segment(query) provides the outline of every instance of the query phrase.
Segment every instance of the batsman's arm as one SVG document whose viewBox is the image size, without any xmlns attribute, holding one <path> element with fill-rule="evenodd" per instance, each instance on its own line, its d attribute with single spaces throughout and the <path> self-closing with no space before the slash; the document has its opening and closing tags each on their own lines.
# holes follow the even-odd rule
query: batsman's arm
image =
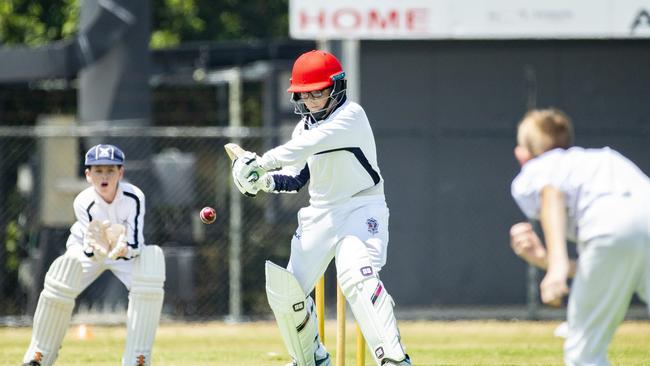
<svg viewBox="0 0 650 366">
<path fill-rule="evenodd" d="M 279 171 L 271 173 L 271 175 L 274 181 L 274 188 L 273 192 L 278 193 L 297 193 L 302 187 L 306 185 L 310 178 L 310 172 L 306 161 L 301 169 L 296 166 L 288 166 Z"/>
<path fill-rule="evenodd" d="M 300 122 L 293 131 L 291 140 L 266 152 L 259 160 L 260 166 L 267 171 L 277 169 L 289 165 L 297 164 L 302 161 L 306 161 L 311 156 L 321 152 L 345 147 L 356 146 L 360 139 L 368 139 L 371 135 L 371 130 L 367 130 L 363 128 L 363 124 L 353 118 L 349 115 L 338 115 L 336 119 L 321 125 L 317 128 L 306 131 L 303 127 L 304 122 Z"/>
</svg>

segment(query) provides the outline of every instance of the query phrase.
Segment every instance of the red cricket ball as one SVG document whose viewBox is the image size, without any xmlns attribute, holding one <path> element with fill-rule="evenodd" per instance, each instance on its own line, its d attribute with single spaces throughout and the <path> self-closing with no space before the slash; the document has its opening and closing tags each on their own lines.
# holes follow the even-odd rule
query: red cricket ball
<svg viewBox="0 0 650 366">
<path fill-rule="evenodd" d="M 216 219 L 216 212 L 214 208 L 210 207 L 206 207 L 202 208 L 199 215 L 201 220 L 204 224 L 212 224 Z"/>
</svg>

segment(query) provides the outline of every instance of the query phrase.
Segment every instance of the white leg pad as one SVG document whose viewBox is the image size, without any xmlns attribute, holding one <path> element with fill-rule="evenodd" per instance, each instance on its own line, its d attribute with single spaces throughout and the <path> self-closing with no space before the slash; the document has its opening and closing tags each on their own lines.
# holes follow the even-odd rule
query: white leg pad
<svg viewBox="0 0 650 366">
<path fill-rule="evenodd" d="M 406 357 L 400 342 L 399 333 L 393 311 L 394 303 L 392 298 L 387 292 L 373 267 L 365 244 L 359 239 L 351 235 L 341 240 L 337 246 L 336 261 L 337 275 L 340 286 L 351 308 L 356 320 L 359 325 L 376 362 L 380 365 L 389 361 L 402 361 Z"/>
<path fill-rule="evenodd" d="M 50 366 L 55 362 L 63 339 L 68 329 L 76 298 L 79 294 L 82 272 L 82 265 L 78 259 L 70 255 L 63 255 L 55 260 L 50 267 L 45 277 L 44 288 L 40 295 L 33 321 L 33 332 L 30 345 L 22 362 L 27 363 L 34 360 L 39 361 L 42 366 Z"/>
<path fill-rule="evenodd" d="M 164 295 L 165 267 L 164 255 L 160 247 L 153 245 L 147 245 L 142 250 L 140 256 L 134 259 L 133 275 L 129 297 L 129 302 L 127 316 L 127 333 L 125 350 L 122 362 L 123 366 L 150 365 L 152 349 L 160 317 Z"/>
<path fill-rule="evenodd" d="M 316 362 L 314 355 L 319 345 L 316 318 L 311 310 L 311 305 L 298 282 L 291 272 L 267 260 L 265 269 L 266 277 L 266 291 L 269 304 L 274 314 L 283 339 L 290 355 L 299 366 L 315 366 Z"/>
</svg>

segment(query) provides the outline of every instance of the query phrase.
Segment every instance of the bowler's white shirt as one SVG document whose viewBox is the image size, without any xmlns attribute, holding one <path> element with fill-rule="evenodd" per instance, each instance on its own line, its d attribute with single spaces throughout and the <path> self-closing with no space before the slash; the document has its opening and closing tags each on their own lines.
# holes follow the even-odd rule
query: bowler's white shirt
<svg viewBox="0 0 650 366">
<path fill-rule="evenodd" d="M 266 152 L 260 160 L 261 166 L 267 170 L 283 168 L 274 174 L 297 175 L 307 164 L 309 169 L 309 184 L 310 204 L 315 207 L 327 207 L 343 203 L 358 194 L 383 196 L 383 182 L 378 165 L 375 141 L 369 121 L 363 108 L 358 104 L 348 100 L 327 118 L 312 125 L 305 124 L 305 118 L 299 122 L 294 130 L 290 141 Z"/>
<path fill-rule="evenodd" d="M 548 185 L 560 190 L 564 195 L 568 216 L 568 238 L 575 241 L 585 241 L 598 233 L 599 220 L 607 220 L 601 215 L 588 215 L 590 211 L 599 199 L 635 196 L 648 196 L 650 192 L 650 180 L 636 165 L 616 151 L 608 147 L 596 149 L 586 149 L 578 147 L 567 149 L 553 149 L 527 162 L 512 182 L 511 193 L 520 208 L 528 218 L 538 220 L 540 215 L 541 199 L 541 190 Z M 624 215 L 623 211 L 610 214 Z"/>
<path fill-rule="evenodd" d="M 82 245 L 83 241 L 89 222 L 93 220 L 107 221 L 124 225 L 127 231 L 127 242 L 132 248 L 137 248 L 144 244 L 143 228 L 144 224 L 145 204 L 145 197 L 142 191 L 137 187 L 129 183 L 119 182 L 116 196 L 112 203 L 108 203 L 98 194 L 93 186 L 87 188 L 77 195 L 74 201 L 73 205 L 76 221 L 72 226 L 70 230 L 71 234 L 68 239 L 67 246 L 76 245 Z"/>
</svg>

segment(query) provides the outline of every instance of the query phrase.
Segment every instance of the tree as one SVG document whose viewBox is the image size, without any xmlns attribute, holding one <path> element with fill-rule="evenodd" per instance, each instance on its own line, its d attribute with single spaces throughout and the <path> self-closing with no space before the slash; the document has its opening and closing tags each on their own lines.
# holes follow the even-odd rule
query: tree
<svg viewBox="0 0 650 366">
<path fill-rule="evenodd" d="M 28 0 L 5 0 L 0 3 L 0 44 L 9 45 L 24 44 L 30 46 L 36 46 L 67 37 L 76 32 L 79 14 L 79 8 L 76 0 L 41 0 L 37 2 Z"/>
<path fill-rule="evenodd" d="M 210 41 L 285 38 L 288 36 L 288 0 L 151 0 L 152 8 L 152 32 L 150 45 L 154 48 L 172 47 L 186 41 Z M 79 0 L 41 0 L 37 2 L 29 0 L 5 0 L 0 2 L 0 44 L 5 46 L 21 44 L 37 46 L 72 36 L 77 30 L 80 4 Z"/>
</svg>

